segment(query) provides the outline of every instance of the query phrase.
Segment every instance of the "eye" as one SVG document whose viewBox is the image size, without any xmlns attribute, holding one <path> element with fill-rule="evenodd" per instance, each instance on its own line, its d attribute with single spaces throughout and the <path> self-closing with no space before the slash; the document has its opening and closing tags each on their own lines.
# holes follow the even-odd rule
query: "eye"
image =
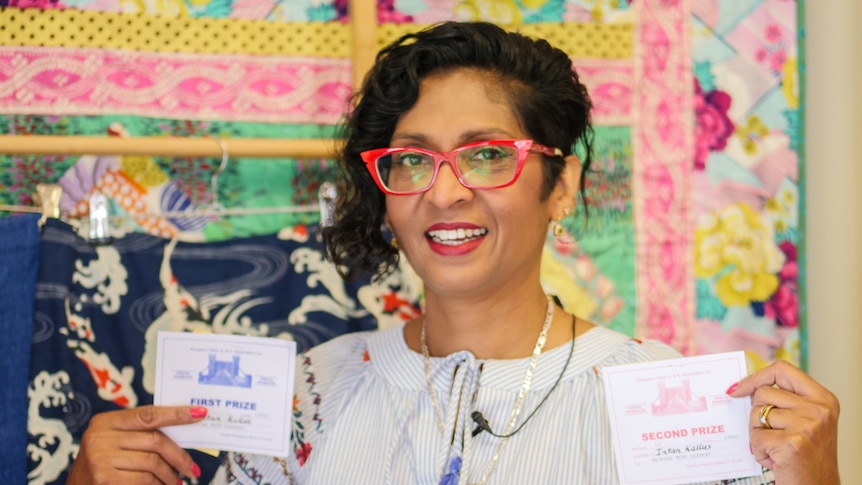
<svg viewBox="0 0 862 485">
<path fill-rule="evenodd" d="M 510 155 L 506 149 L 502 147 L 492 146 L 478 148 L 475 152 L 472 152 L 470 159 L 474 161 L 495 161 L 506 158 Z"/>
<path fill-rule="evenodd" d="M 511 147 L 491 145 L 479 146 L 461 153 L 459 164 L 465 169 L 475 171 L 489 171 L 508 170 L 513 164 L 517 162 L 517 151 Z"/>
<path fill-rule="evenodd" d="M 428 164 L 432 162 L 430 157 L 422 153 L 406 151 L 395 154 L 394 164 L 400 167 L 406 168 L 419 167 L 425 164 Z"/>
</svg>

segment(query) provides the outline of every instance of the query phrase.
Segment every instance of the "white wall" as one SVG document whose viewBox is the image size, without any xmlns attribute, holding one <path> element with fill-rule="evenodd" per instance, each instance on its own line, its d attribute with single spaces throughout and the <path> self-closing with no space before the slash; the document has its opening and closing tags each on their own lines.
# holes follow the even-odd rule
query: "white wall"
<svg viewBox="0 0 862 485">
<path fill-rule="evenodd" d="M 842 411 L 839 423 L 839 462 L 843 485 L 862 484 L 862 255 L 862 143 L 862 30 L 858 27 L 862 16 L 862 3 L 858 0 L 831 0 L 824 2 L 805 0 L 807 32 L 807 147 L 806 152 L 807 202 L 809 370 L 814 377 L 833 391 L 841 401 Z"/>
</svg>

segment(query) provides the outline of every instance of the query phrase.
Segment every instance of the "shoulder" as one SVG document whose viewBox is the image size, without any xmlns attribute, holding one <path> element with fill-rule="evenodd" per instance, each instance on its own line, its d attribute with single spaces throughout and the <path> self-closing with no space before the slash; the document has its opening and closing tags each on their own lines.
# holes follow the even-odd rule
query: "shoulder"
<svg viewBox="0 0 862 485">
<path fill-rule="evenodd" d="M 677 358 L 682 356 L 678 351 L 666 344 L 655 340 L 643 340 L 631 337 L 619 332 L 603 327 L 595 327 L 581 335 L 578 340 L 582 358 L 598 368 L 605 367 Z"/>
<path fill-rule="evenodd" d="M 357 332 L 340 336 L 311 349 L 297 356 L 295 378 L 295 418 L 305 415 L 318 415 L 335 402 L 339 401 L 360 383 L 366 380 L 369 373 L 374 372 L 374 368 L 371 364 L 371 355 L 382 346 L 397 347 L 397 342 L 402 341 L 402 326 L 396 326 L 385 330 Z"/>
<path fill-rule="evenodd" d="M 318 402 L 322 393 L 329 393 L 334 391 L 342 376 L 354 374 L 362 371 L 364 363 L 368 361 L 368 341 L 372 331 L 346 334 L 335 338 L 312 348 L 296 357 L 295 386 L 296 399 L 301 403 L 307 396 L 314 396 Z"/>
<path fill-rule="evenodd" d="M 368 348 L 368 340 L 375 331 L 361 331 L 342 335 L 314 347 L 298 355 L 297 360 L 298 365 L 312 366 L 320 371 L 330 371 L 361 362 Z"/>
</svg>

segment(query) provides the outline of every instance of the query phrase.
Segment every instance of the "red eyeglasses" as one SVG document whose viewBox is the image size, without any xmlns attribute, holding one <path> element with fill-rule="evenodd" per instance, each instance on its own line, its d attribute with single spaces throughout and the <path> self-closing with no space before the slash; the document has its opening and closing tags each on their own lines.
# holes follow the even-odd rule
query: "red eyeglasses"
<svg viewBox="0 0 862 485">
<path fill-rule="evenodd" d="M 375 182 L 384 193 L 391 195 L 408 195 L 428 191 L 435 181 L 441 165 L 444 161 L 448 163 L 462 185 L 471 189 L 494 189 L 508 186 L 514 183 L 520 174 L 528 155 L 533 152 L 558 157 L 563 155 L 562 150 L 537 144 L 530 140 L 493 140 L 467 144 L 448 152 L 442 153 L 415 147 L 384 148 L 365 151 L 360 154 Z"/>
</svg>

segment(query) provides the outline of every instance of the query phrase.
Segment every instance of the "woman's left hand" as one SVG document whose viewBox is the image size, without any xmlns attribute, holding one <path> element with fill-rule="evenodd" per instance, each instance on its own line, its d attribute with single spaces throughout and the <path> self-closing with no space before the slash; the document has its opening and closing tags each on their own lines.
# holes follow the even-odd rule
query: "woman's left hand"
<svg viewBox="0 0 862 485">
<path fill-rule="evenodd" d="M 778 361 L 740 381 L 737 387 L 728 390 L 728 394 L 733 397 L 751 396 L 750 437 L 752 452 L 759 463 L 775 472 L 776 483 L 783 485 L 815 483 L 825 485 L 836 485 L 840 483 L 838 470 L 837 447 L 837 426 L 839 411 L 839 402 L 832 393 L 801 370 L 786 361 Z M 773 406 L 766 414 L 765 425 L 761 420 L 761 412 L 769 405 Z"/>
</svg>

